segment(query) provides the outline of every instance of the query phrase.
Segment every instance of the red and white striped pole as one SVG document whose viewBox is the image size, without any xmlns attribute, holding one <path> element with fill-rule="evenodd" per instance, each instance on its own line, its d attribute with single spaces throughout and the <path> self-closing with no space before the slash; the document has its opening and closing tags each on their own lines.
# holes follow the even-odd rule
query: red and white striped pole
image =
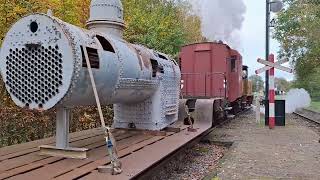
<svg viewBox="0 0 320 180">
<path fill-rule="evenodd" d="M 274 76 L 275 72 L 275 68 L 271 68 L 269 71 L 269 128 L 272 129 L 275 127 L 275 89 L 274 91 L 275 85 L 275 80 Z M 270 54 L 269 59 L 270 62 L 273 63 L 275 62 L 275 59 L 273 54 Z"/>
</svg>

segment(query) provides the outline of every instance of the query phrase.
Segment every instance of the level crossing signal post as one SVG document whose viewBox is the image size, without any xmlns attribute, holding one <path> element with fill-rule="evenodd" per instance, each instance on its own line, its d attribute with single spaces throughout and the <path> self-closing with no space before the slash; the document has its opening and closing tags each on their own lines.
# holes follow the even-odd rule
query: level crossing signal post
<svg viewBox="0 0 320 180">
<path fill-rule="evenodd" d="M 293 71 L 292 69 L 282 66 L 281 64 L 288 62 L 288 60 L 283 60 L 276 62 L 275 63 L 275 58 L 274 54 L 270 54 L 267 61 L 259 58 L 257 61 L 257 62 L 265 65 L 266 66 L 257 70 L 256 69 L 256 74 L 259 74 L 264 72 L 269 71 L 269 79 L 268 81 L 269 87 L 268 91 L 269 95 L 268 97 L 269 101 L 269 128 L 272 129 L 274 128 L 275 124 L 275 79 L 274 77 L 275 73 L 275 69 L 277 69 L 290 73 L 294 72 Z"/>
<path fill-rule="evenodd" d="M 270 53 L 269 54 L 270 36 L 270 28 L 271 28 L 275 26 L 275 21 L 277 20 L 273 19 L 271 21 L 271 12 L 275 13 L 280 12 L 283 8 L 284 5 L 283 4 L 282 0 L 266 0 L 266 50 L 265 57 L 267 61 Z M 270 90 L 268 80 L 269 82 L 269 74 L 268 69 L 264 71 L 265 73 L 266 80 L 265 87 L 265 97 L 266 101 L 269 97 L 268 92 L 269 88 Z M 266 117 L 267 117 L 269 112 L 267 112 L 267 107 L 265 113 Z M 268 104 L 265 104 L 265 106 L 268 106 Z"/>
</svg>

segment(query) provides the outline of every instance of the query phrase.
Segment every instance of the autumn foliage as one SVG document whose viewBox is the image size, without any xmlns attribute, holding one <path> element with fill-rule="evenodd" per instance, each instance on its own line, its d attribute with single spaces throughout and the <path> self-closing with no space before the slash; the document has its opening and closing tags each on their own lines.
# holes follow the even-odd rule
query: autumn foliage
<svg viewBox="0 0 320 180">
<path fill-rule="evenodd" d="M 126 28 L 124 36 L 126 40 L 132 43 L 138 43 L 168 54 L 173 57 L 177 57 L 181 46 L 188 43 L 201 41 L 202 37 L 200 27 L 200 18 L 193 14 L 190 4 L 185 0 L 123 0 L 125 15 Z M 18 108 L 13 103 L 7 93 L 3 85 L 2 80 L 0 80 L 0 94 L 1 98 L 0 111 L 0 147 L 38 139 L 55 135 L 55 110 L 44 112 L 32 112 Z M 90 0 L 0 0 L 0 37 L 1 43 L 7 31 L 10 29 L 11 25 L 25 15 L 37 12 L 46 13 L 48 9 L 52 10 L 56 16 L 67 22 L 84 28 L 89 16 L 89 12 Z M 73 110 L 73 117 L 70 123 L 70 130 L 73 132 L 91 128 L 100 127 L 97 111 L 95 107 L 81 107 Z M 113 112 L 111 105 L 103 108 L 105 118 L 109 120 L 108 124 L 112 123 Z"/>
</svg>

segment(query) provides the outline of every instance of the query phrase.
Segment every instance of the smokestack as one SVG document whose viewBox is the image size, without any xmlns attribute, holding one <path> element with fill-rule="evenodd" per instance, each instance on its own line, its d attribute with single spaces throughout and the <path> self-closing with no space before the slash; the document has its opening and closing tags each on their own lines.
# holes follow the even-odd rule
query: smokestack
<svg viewBox="0 0 320 180">
<path fill-rule="evenodd" d="M 120 0 L 93 0 L 91 1 L 90 12 L 90 17 L 87 23 L 87 29 L 105 33 L 106 33 L 122 38 L 124 29 L 125 28 L 123 16 L 123 8 L 122 4 Z"/>
<path fill-rule="evenodd" d="M 202 19 L 202 32 L 203 36 L 210 40 L 210 41 L 221 40 L 227 43 L 234 48 L 239 48 L 241 43 L 240 36 L 240 32 L 244 19 L 244 15 L 246 11 L 246 7 L 243 0 L 189 0 L 193 6 L 193 8 L 198 16 Z"/>
</svg>

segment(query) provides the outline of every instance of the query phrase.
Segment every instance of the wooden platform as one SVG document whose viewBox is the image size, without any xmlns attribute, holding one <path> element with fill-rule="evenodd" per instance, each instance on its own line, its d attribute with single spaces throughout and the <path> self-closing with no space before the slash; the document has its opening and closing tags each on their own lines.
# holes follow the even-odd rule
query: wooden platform
<svg viewBox="0 0 320 180">
<path fill-rule="evenodd" d="M 101 131 L 97 129 L 88 130 L 71 134 L 71 145 L 74 147 L 82 147 L 90 149 L 88 153 L 88 159 L 83 160 L 69 159 L 53 157 L 40 156 L 38 145 L 54 145 L 54 138 L 50 138 L 13 146 L 7 147 L 0 149 L 0 179 L 11 179 L 32 180 L 39 179 L 43 180 L 48 179 L 92 179 L 96 180 L 101 179 L 129 179 L 134 178 L 141 174 L 144 170 L 154 165 L 167 155 L 177 150 L 191 140 L 198 137 L 209 129 L 208 121 L 196 125 L 198 132 L 189 132 L 186 130 L 187 126 L 181 125 L 177 125 L 183 130 L 179 132 L 167 132 L 165 136 L 147 134 L 142 132 L 126 130 L 115 130 L 114 134 L 118 143 L 117 145 L 123 166 L 123 174 L 115 176 L 98 173 L 97 167 L 103 165 L 110 163 L 106 149 L 104 139 Z"/>
</svg>

